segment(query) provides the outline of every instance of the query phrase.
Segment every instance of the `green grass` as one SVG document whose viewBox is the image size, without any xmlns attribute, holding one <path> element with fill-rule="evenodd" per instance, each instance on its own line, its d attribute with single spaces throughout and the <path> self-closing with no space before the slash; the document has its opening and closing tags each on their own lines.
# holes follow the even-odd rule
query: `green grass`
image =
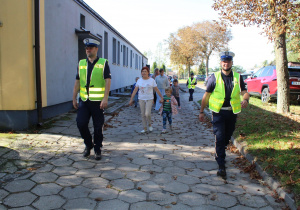
<svg viewBox="0 0 300 210">
<path fill-rule="evenodd" d="M 235 139 L 239 142 L 246 142 L 248 152 L 256 157 L 262 167 L 270 174 L 277 179 L 286 190 L 294 193 L 297 205 L 300 205 L 300 126 L 300 106 L 290 106 L 291 114 L 289 115 L 276 114 L 276 104 L 274 103 L 263 104 L 260 99 L 252 97 L 250 100 L 250 105 L 239 114 L 234 135 Z"/>
</svg>

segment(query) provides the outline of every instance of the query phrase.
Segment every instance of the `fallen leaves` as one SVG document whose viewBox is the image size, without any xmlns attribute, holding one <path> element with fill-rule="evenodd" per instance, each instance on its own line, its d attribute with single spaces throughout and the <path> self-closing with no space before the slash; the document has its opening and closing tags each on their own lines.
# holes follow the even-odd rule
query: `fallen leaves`
<svg viewBox="0 0 300 210">
<path fill-rule="evenodd" d="M 216 194 L 213 194 L 210 199 L 211 200 L 213 201 L 216 200 L 217 196 Z"/>
<path fill-rule="evenodd" d="M 109 184 L 105 187 L 107 188 L 111 188 L 114 187 L 110 184 Z"/>
<path fill-rule="evenodd" d="M 33 167 L 29 168 L 26 169 L 29 171 L 34 171 L 38 169 L 39 168 Z"/>
</svg>

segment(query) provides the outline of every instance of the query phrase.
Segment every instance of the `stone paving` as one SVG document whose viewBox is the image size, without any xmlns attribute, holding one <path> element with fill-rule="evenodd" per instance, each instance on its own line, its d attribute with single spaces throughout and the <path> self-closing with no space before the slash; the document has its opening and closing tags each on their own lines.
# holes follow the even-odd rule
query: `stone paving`
<svg viewBox="0 0 300 210">
<path fill-rule="evenodd" d="M 57 118 L 52 127 L 35 134 L 17 134 L 0 138 L 0 153 L 1 159 L 0 182 L 0 209 L 107 209 L 112 210 L 139 209 L 148 210 L 165 209 L 183 210 L 192 209 L 230 209 L 235 210 L 262 209 L 267 210 L 284 208 L 285 204 L 276 202 L 272 195 L 272 191 L 255 180 L 251 180 L 248 174 L 244 174 L 230 162 L 238 156 L 227 151 L 227 181 L 216 176 L 218 166 L 214 159 L 214 138 L 211 130 L 197 120 L 199 112 L 193 102 L 188 102 L 188 93 L 181 93 L 182 108 L 177 115 L 173 117 L 173 130 L 162 135 L 162 117 L 155 112 L 152 113 L 154 131 L 145 135 L 139 133 L 142 128 L 139 108 L 129 107 L 124 107 L 117 116 L 112 117 L 107 121 L 109 125 L 104 132 L 105 136 L 102 160 L 96 161 L 93 157 L 83 158 L 81 154 L 84 148 L 83 141 L 80 137 L 75 121 L 76 113 L 69 113 Z M 204 90 L 197 88 L 194 96 L 194 100 L 200 100 Z"/>
</svg>

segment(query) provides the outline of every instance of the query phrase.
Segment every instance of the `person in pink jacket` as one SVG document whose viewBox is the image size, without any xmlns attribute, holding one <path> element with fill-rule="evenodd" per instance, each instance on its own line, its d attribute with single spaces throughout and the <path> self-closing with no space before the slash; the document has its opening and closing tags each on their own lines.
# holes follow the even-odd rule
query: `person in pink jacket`
<svg viewBox="0 0 300 210">
<path fill-rule="evenodd" d="M 166 131 L 166 126 L 167 120 L 169 121 L 170 129 L 170 130 L 174 130 L 172 128 L 172 117 L 173 113 L 174 115 L 178 113 L 177 108 L 176 109 L 177 102 L 175 98 L 172 94 L 172 89 L 171 87 L 167 87 L 169 88 L 165 89 L 165 94 L 163 97 L 163 102 L 161 107 L 160 108 L 160 113 L 163 117 L 163 128 L 162 133 L 165 133 Z"/>
</svg>

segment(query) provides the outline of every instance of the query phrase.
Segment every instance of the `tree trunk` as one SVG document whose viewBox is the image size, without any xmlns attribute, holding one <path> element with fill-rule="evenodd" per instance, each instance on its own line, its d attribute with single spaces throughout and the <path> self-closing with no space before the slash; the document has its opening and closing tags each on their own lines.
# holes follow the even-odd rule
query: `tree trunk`
<svg viewBox="0 0 300 210">
<path fill-rule="evenodd" d="M 188 77 L 190 77 L 190 62 L 188 65 Z"/>
<path fill-rule="evenodd" d="M 209 57 L 204 58 L 206 59 L 206 77 L 208 77 L 208 69 L 209 61 Z"/>
<path fill-rule="evenodd" d="M 286 42 L 285 37 L 286 33 L 279 35 L 278 35 L 275 40 L 275 48 L 276 62 L 277 82 L 277 112 L 280 113 L 287 113 L 290 111 L 289 108 L 290 90 L 289 89 L 289 76 L 287 62 Z"/>
</svg>

